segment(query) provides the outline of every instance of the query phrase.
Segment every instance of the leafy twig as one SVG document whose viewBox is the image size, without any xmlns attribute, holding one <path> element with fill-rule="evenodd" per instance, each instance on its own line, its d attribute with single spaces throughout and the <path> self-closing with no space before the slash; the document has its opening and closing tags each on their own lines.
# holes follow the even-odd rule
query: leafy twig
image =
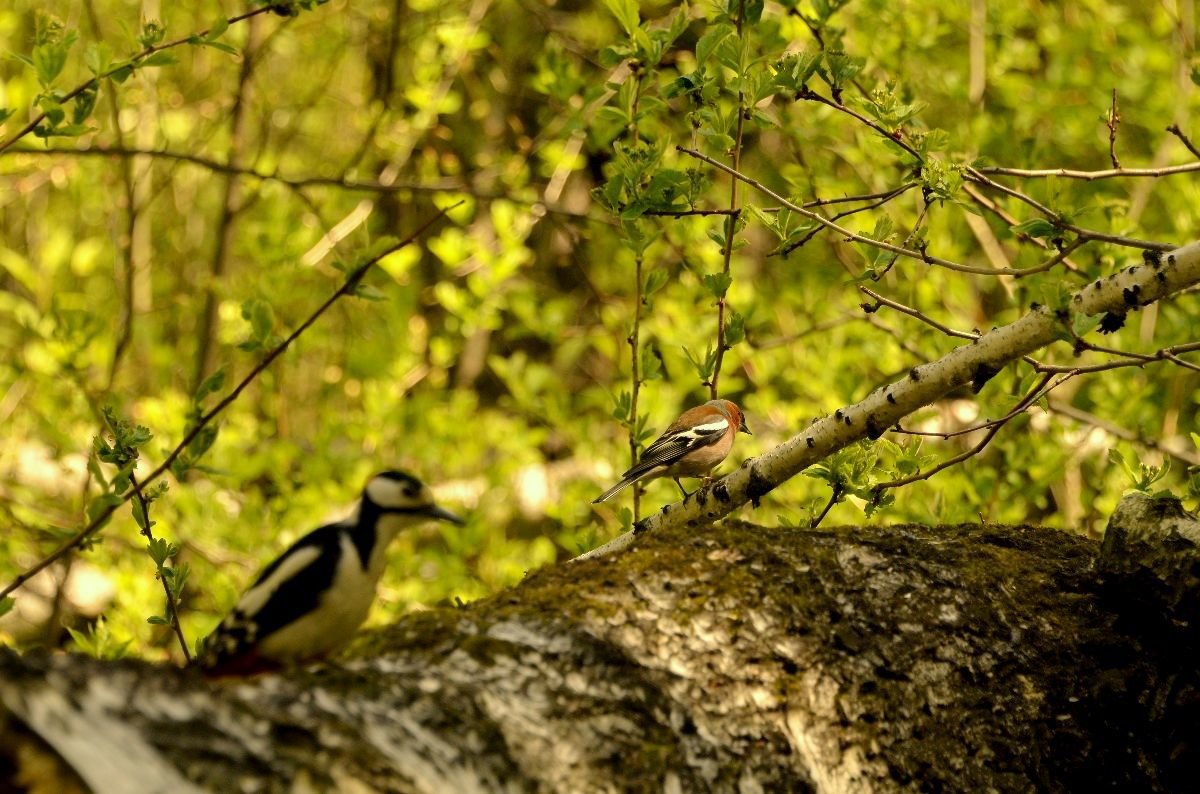
<svg viewBox="0 0 1200 794">
<path fill-rule="evenodd" d="M 129 475 L 130 482 L 134 489 L 137 507 L 134 512 L 135 519 L 148 542 L 148 549 L 157 566 L 157 578 L 162 582 L 167 606 L 166 622 L 172 627 L 183 653 L 185 661 L 190 664 L 191 654 L 179 620 L 178 599 L 186 579 L 187 571 L 186 566 L 167 566 L 166 561 L 178 552 L 178 547 L 157 539 L 152 532 L 153 521 L 149 517 L 149 501 L 131 471 Z M 152 619 L 152 622 L 162 622 L 162 618 Z"/>
<path fill-rule="evenodd" d="M 186 44 L 193 43 L 208 36 L 212 27 L 169 42 L 150 45 L 131 57 L 105 70 L 58 98 L 59 105 L 64 104 L 82 94 L 97 89 L 101 81 L 127 69 L 134 68 L 155 53 L 171 49 Z M 44 111 L 38 113 L 23 127 L 12 136 L 0 143 L 0 152 L 4 152 L 16 142 L 35 130 L 49 115 Z M 262 14 L 288 8 L 288 4 L 280 3 L 261 7 L 229 18 L 224 23 L 226 27 Z"/>
</svg>

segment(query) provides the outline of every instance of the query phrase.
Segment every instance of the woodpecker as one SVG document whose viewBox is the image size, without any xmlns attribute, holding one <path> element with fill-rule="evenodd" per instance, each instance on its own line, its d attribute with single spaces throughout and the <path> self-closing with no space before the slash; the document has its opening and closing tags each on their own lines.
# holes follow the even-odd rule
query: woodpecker
<svg viewBox="0 0 1200 794">
<path fill-rule="evenodd" d="M 375 598 L 377 584 L 385 570 L 388 544 L 403 530 L 429 519 L 464 524 L 462 519 L 436 504 L 429 489 L 412 475 L 398 471 L 385 471 L 370 478 L 351 517 L 339 522 L 321 526 L 298 540 L 262 571 L 229 614 L 205 642 L 197 663 L 205 674 L 213 677 L 247 675 L 322 659 L 344 648 L 364 621 Z"/>
</svg>

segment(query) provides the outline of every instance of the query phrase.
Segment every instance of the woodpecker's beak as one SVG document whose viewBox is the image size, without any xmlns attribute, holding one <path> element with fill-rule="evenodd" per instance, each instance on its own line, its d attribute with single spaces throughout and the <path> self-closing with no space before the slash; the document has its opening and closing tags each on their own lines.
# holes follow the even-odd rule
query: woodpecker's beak
<svg viewBox="0 0 1200 794">
<path fill-rule="evenodd" d="M 433 505 L 423 511 L 428 517 L 449 522 L 454 524 L 461 525 L 466 524 L 465 520 L 451 512 L 437 505 Z"/>
</svg>

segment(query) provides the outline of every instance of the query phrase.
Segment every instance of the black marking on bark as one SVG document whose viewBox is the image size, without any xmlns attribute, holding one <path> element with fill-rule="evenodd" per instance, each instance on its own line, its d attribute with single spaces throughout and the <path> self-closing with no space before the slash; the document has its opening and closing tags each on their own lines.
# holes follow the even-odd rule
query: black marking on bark
<svg viewBox="0 0 1200 794">
<path fill-rule="evenodd" d="M 842 412 L 839 408 L 838 410 L 835 410 L 834 416 L 836 420 L 842 420 L 843 416 Z"/>
<path fill-rule="evenodd" d="M 885 430 L 879 426 L 874 417 L 868 416 L 866 423 L 866 432 L 869 439 L 874 440 L 880 437 Z"/>
<path fill-rule="evenodd" d="M 1110 312 L 1105 314 L 1100 323 L 1098 331 L 1102 334 L 1108 334 L 1113 333 L 1123 327 L 1126 316 L 1124 312 Z"/>
<path fill-rule="evenodd" d="M 814 446 L 814 439 L 811 437 L 806 437 L 806 443 L 808 448 L 813 448 Z"/>
<path fill-rule="evenodd" d="M 1036 302 L 1032 302 L 1030 306 L 1030 311 L 1038 311 L 1042 308 L 1041 304 Z"/>
<path fill-rule="evenodd" d="M 727 503 L 730 501 L 730 497 L 728 488 L 724 482 L 718 482 L 712 489 L 712 495 L 719 501 Z"/>
<path fill-rule="evenodd" d="M 1172 254 L 1167 256 L 1167 261 L 1169 265 L 1174 265 L 1176 262 L 1175 256 Z"/>
<path fill-rule="evenodd" d="M 915 382 L 920 382 L 920 375 L 917 368 L 913 367 L 909 373 L 909 378 Z"/>
<path fill-rule="evenodd" d="M 767 494 L 774 488 L 774 484 L 766 477 L 760 474 L 757 467 L 752 466 L 750 470 L 749 480 L 747 486 L 747 495 L 753 506 L 757 509 L 760 505 L 761 497 Z"/>
<path fill-rule="evenodd" d="M 979 393 L 986 384 L 990 380 L 1001 371 L 1002 368 L 986 362 L 978 364 L 972 375 L 972 392 Z"/>
<path fill-rule="evenodd" d="M 1132 308 L 1137 308 L 1140 304 L 1139 294 L 1141 290 L 1140 285 L 1136 285 L 1123 289 L 1123 299 L 1126 306 Z"/>
<path fill-rule="evenodd" d="M 1156 268 L 1161 267 L 1162 261 L 1162 254 L 1157 251 L 1144 250 L 1142 253 L 1143 260 L 1148 264 Z"/>
<path fill-rule="evenodd" d="M 896 400 L 894 396 L 891 392 L 886 393 L 886 398 L 889 403 L 894 405 L 896 404 Z"/>
<path fill-rule="evenodd" d="M 843 417 L 843 421 L 847 426 L 851 426 L 853 423 L 851 418 L 848 415 Z"/>
<path fill-rule="evenodd" d="M 1168 281 L 1165 273 L 1160 270 L 1155 274 L 1158 282 L 1164 284 Z"/>
</svg>

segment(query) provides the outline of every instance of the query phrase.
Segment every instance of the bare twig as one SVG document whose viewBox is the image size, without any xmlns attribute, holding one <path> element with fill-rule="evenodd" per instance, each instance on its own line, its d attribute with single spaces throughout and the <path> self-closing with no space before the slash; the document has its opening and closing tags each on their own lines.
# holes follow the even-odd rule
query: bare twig
<svg viewBox="0 0 1200 794">
<path fill-rule="evenodd" d="M 93 518 L 91 522 L 62 544 L 54 551 L 17 577 L 0 591 L 1 599 L 21 586 L 32 577 L 97 532 L 107 521 L 119 506 L 139 495 L 143 489 L 163 475 L 204 429 L 231 404 L 235 401 L 246 388 L 281 355 L 340 298 L 352 293 L 373 265 L 388 255 L 412 243 L 450 210 L 460 203 L 440 210 L 407 237 L 362 264 L 349 274 L 343 283 L 286 338 L 267 353 L 264 357 L 224 398 L 202 416 L 158 467 L 149 473 L 141 482 L 122 495 L 119 502 L 108 507 Z"/>
<path fill-rule="evenodd" d="M 1178 125 L 1173 123 L 1166 128 L 1166 131 L 1176 136 L 1192 155 L 1200 160 L 1200 150 L 1194 145 L 1190 139 L 1181 129 Z"/>
</svg>

